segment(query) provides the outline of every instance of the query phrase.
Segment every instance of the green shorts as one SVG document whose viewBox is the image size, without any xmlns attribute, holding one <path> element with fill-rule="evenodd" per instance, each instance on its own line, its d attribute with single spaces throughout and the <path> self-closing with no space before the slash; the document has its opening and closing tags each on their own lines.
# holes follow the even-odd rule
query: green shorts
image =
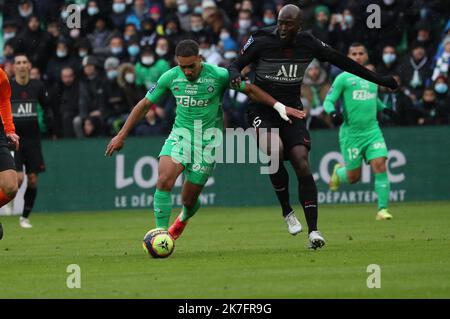
<svg viewBox="0 0 450 319">
<path fill-rule="evenodd" d="M 347 170 L 352 170 L 360 167 L 363 159 L 367 165 L 372 159 L 383 157 L 388 157 L 388 150 L 382 133 L 380 129 L 368 133 L 359 135 L 339 134 L 339 141 L 341 150 Z"/>
<path fill-rule="evenodd" d="M 168 156 L 174 159 L 183 165 L 185 169 L 183 173 L 188 181 L 194 184 L 200 185 L 204 185 L 213 172 L 216 164 L 213 157 L 209 156 L 211 152 L 207 148 L 205 151 L 206 145 L 195 145 L 181 136 L 173 132 L 169 136 L 166 140 L 158 157 L 164 156 Z"/>
</svg>

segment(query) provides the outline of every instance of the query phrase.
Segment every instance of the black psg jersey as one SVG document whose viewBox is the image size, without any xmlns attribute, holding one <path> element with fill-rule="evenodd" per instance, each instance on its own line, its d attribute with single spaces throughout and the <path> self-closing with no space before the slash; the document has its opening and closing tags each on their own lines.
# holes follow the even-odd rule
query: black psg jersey
<svg viewBox="0 0 450 319">
<path fill-rule="evenodd" d="M 250 37 L 242 49 L 239 57 L 231 63 L 228 68 L 230 72 L 230 79 L 234 78 L 233 74 L 241 71 L 245 66 L 253 63 L 255 74 L 255 79 L 254 83 L 280 102 L 292 107 L 301 106 L 300 98 L 301 92 L 301 87 L 306 69 L 312 60 L 316 58 L 321 61 L 329 61 L 344 70 L 355 74 L 373 82 L 384 85 L 393 83 L 385 78 L 379 76 L 329 46 L 308 32 L 304 31 L 298 33 L 293 43 L 289 44 L 283 43 L 278 34 L 276 26 L 260 29 Z"/>
<path fill-rule="evenodd" d="M 30 80 L 27 84 L 23 86 L 19 84 L 13 79 L 11 82 L 11 103 L 13 118 L 17 133 L 20 137 L 39 138 L 40 136 L 40 131 L 38 121 L 38 103 L 45 109 L 47 105 L 46 100 L 47 94 L 43 83 L 38 80 Z"/>
</svg>

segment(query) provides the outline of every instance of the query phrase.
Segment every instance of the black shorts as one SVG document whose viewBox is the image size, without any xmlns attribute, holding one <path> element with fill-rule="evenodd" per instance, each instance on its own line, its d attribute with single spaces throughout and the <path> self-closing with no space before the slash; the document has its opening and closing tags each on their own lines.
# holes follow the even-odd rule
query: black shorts
<svg viewBox="0 0 450 319">
<path fill-rule="evenodd" d="M 311 139 L 308 131 L 306 127 L 306 121 L 304 120 L 293 118 L 291 119 L 292 123 L 290 123 L 282 119 L 276 111 L 263 105 L 254 105 L 248 109 L 247 116 L 248 123 L 256 129 L 259 128 L 265 128 L 269 131 L 273 128 L 278 128 L 280 137 L 284 147 L 284 157 L 286 161 L 288 159 L 287 154 L 291 148 L 297 145 L 304 145 L 309 151 L 311 148 Z"/>
<path fill-rule="evenodd" d="M 0 173 L 1 171 L 10 170 L 15 170 L 16 168 L 13 157 L 11 154 L 10 150 L 8 148 L 6 143 L 0 143 Z"/>
<path fill-rule="evenodd" d="M 38 174 L 45 171 L 45 165 L 42 153 L 41 143 L 40 139 L 20 139 L 20 145 L 19 150 L 14 152 L 14 157 L 16 170 L 20 172 L 23 171 L 23 167 L 25 164 L 25 170 L 27 174 L 33 173 Z"/>
</svg>

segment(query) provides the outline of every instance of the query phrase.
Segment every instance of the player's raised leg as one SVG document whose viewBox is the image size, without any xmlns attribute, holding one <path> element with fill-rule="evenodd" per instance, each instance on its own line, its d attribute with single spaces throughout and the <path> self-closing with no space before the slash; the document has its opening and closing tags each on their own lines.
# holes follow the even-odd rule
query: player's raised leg
<svg viewBox="0 0 450 319">
<path fill-rule="evenodd" d="M 179 214 L 174 222 L 169 229 L 169 232 L 175 240 L 179 238 L 188 222 L 189 219 L 193 217 L 200 207 L 199 196 L 204 186 L 204 185 L 195 184 L 187 180 L 186 180 L 183 186 L 182 193 L 182 201 L 183 205 L 181 213 Z"/>
<path fill-rule="evenodd" d="M 184 166 L 169 156 L 161 156 L 159 160 L 158 175 L 158 179 L 154 196 L 154 215 L 156 227 L 159 228 L 168 229 L 172 206 L 171 192 L 176 180 L 184 169 Z"/>
<path fill-rule="evenodd" d="M 308 226 L 309 239 L 310 243 L 310 248 L 316 249 L 325 245 L 325 240 L 317 229 L 318 211 L 317 188 L 314 179 L 310 170 L 309 159 L 309 151 L 307 147 L 299 144 L 292 147 L 289 152 L 289 158 L 297 177 L 298 183 L 298 189 L 299 199 L 304 211 L 304 213 Z"/>
<path fill-rule="evenodd" d="M 295 235 L 302 231 L 302 226 L 301 224 L 295 215 L 294 211 L 290 204 L 289 191 L 289 176 L 283 161 L 283 144 L 279 136 L 272 132 L 262 132 L 257 128 L 260 149 L 274 160 L 280 161 L 279 162 L 277 171 L 269 175 L 273 188 L 278 199 L 282 210 L 282 214 L 287 225 L 290 234 Z"/>
<path fill-rule="evenodd" d="M 374 173 L 375 179 L 375 191 L 378 197 L 378 212 L 376 216 L 376 220 L 388 220 L 394 218 L 388 211 L 389 198 L 390 190 L 390 185 L 386 169 L 386 157 L 380 157 L 374 159 L 370 161 L 370 164 Z"/>
</svg>

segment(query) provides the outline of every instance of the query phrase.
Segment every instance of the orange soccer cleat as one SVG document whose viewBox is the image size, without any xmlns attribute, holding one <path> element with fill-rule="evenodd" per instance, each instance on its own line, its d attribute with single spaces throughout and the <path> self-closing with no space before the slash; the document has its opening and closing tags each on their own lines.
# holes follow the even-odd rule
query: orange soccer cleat
<svg viewBox="0 0 450 319">
<path fill-rule="evenodd" d="M 182 222 L 179 215 L 176 219 L 174 222 L 170 227 L 168 231 L 170 234 L 175 240 L 179 238 L 181 235 L 184 229 L 187 224 L 187 220 L 186 222 Z"/>
</svg>

